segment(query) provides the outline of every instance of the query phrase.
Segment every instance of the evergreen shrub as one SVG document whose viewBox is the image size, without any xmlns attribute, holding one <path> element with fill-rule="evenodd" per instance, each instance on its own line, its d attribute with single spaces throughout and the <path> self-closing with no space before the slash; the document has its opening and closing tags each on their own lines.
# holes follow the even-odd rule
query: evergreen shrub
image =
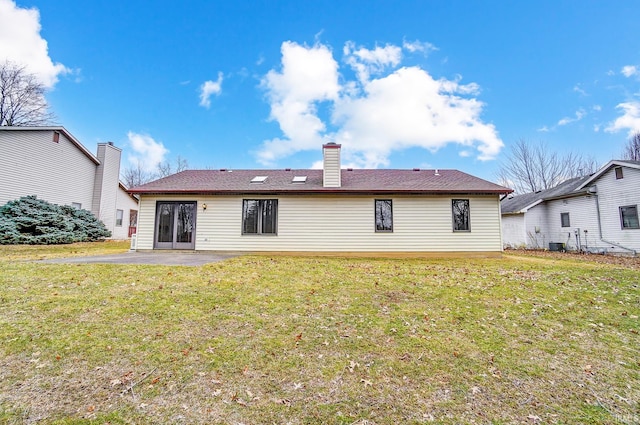
<svg viewBox="0 0 640 425">
<path fill-rule="evenodd" d="M 111 232 L 106 229 L 105 225 L 90 212 L 86 210 L 79 210 L 69 206 L 61 206 L 39 199 L 35 196 L 26 196 L 17 200 L 11 201 L 0 208 L 0 244 L 65 244 L 79 242 L 89 242 L 103 240 L 107 237 L 111 236 Z"/>
</svg>

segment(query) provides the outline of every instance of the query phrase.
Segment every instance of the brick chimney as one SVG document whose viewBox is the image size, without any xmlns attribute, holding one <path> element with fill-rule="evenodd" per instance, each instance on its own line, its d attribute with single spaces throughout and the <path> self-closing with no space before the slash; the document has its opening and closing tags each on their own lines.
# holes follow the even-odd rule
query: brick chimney
<svg viewBox="0 0 640 425">
<path fill-rule="evenodd" d="M 337 188 L 341 187 L 341 161 L 340 159 L 341 145 L 332 142 L 323 145 L 323 187 L 332 187 Z"/>
</svg>

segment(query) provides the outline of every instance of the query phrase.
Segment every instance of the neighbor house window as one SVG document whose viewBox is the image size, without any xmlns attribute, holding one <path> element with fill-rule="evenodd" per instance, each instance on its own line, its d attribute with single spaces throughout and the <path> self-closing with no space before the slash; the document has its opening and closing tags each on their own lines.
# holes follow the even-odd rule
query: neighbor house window
<svg viewBox="0 0 640 425">
<path fill-rule="evenodd" d="M 393 230 L 392 200 L 375 200 L 375 226 L 376 232 L 392 232 Z"/>
<path fill-rule="evenodd" d="M 278 201 L 274 199 L 260 200 L 245 200 L 243 202 L 242 231 L 243 234 L 269 234 L 273 235 L 277 234 L 277 211 Z"/>
<path fill-rule="evenodd" d="M 70 205 L 74 208 L 78 210 L 82 209 L 82 205 L 83 204 L 74 202 Z"/>
<path fill-rule="evenodd" d="M 624 206 L 619 208 L 620 212 L 621 224 L 622 229 L 640 229 L 640 223 L 638 218 L 638 214 L 637 205 L 631 206 Z"/>
<path fill-rule="evenodd" d="M 455 231 L 470 231 L 470 205 L 468 199 L 453 199 L 452 202 L 453 229 Z"/>
<path fill-rule="evenodd" d="M 561 226 L 564 227 L 570 227 L 570 217 L 569 213 L 561 213 Z"/>
<path fill-rule="evenodd" d="M 120 209 L 116 210 L 116 226 L 122 226 L 123 220 L 123 210 L 118 210 Z"/>
<path fill-rule="evenodd" d="M 623 171 L 622 167 L 616 167 L 615 169 L 615 173 L 616 179 L 622 179 L 623 177 Z"/>
</svg>

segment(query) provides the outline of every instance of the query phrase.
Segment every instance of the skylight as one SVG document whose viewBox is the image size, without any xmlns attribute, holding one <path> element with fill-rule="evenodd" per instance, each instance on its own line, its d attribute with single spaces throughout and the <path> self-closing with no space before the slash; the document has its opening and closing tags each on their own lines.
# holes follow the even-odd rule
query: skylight
<svg viewBox="0 0 640 425">
<path fill-rule="evenodd" d="M 266 180 L 268 176 L 255 176 L 251 181 L 251 183 L 264 183 Z"/>
<path fill-rule="evenodd" d="M 293 183 L 298 183 L 302 184 L 306 182 L 307 178 L 307 176 L 294 176 L 292 182 Z"/>
</svg>

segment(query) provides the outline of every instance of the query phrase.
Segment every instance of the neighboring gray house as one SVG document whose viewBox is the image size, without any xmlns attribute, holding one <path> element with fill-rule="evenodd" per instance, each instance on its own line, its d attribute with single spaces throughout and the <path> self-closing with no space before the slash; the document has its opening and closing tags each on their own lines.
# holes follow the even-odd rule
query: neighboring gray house
<svg viewBox="0 0 640 425">
<path fill-rule="evenodd" d="M 638 205 L 640 205 L 640 162 L 633 161 L 613 160 L 591 176 L 568 180 L 554 188 L 538 192 L 515 196 L 508 195 L 501 203 L 503 238 L 505 247 L 517 248 L 521 247 L 558 249 L 562 243 L 566 249 L 594 252 L 635 253 L 640 252 L 640 224 L 638 218 Z"/>
<path fill-rule="evenodd" d="M 501 254 L 502 248 L 499 198 L 512 190 L 456 170 L 438 170 L 340 169 L 340 145 L 330 143 L 323 146 L 323 169 L 245 170 L 194 170 L 184 171 L 130 190 L 140 197 L 140 213 L 137 237 L 137 250 L 178 249 L 223 251 L 378 253 L 399 252 L 464 252 Z"/>
<path fill-rule="evenodd" d="M 93 154 L 63 127 L 8 127 L 0 127 L 0 206 L 23 196 L 35 195 L 39 198 L 55 204 L 68 205 L 88 210 L 98 217 L 112 233 L 112 239 L 125 239 L 129 237 L 131 223 L 135 228 L 138 206 L 137 199 L 128 194 L 127 189 L 119 180 L 121 151 L 110 143 L 98 143 L 97 155 Z"/>
</svg>

